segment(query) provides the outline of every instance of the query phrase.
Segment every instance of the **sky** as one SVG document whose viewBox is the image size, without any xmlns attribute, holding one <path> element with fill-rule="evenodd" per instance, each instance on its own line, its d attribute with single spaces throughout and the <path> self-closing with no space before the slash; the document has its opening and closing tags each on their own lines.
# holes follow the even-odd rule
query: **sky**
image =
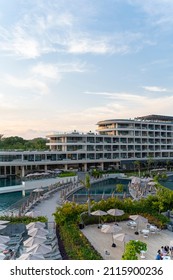
<svg viewBox="0 0 173 280">
<path fill-rule="evenodd" d="M 124 118 L 128 119 L 150 114 L 173 115 L 173 0 L 48 0 L 0 0 L 0 132 L 4 137 L 19 136 L 28 139 L 43 137 L 53 133 L 70 132 L 74 130 L 81 132 L 95 131 L 97 127 L 96 123 L 102 120 Z"/>
</svg>

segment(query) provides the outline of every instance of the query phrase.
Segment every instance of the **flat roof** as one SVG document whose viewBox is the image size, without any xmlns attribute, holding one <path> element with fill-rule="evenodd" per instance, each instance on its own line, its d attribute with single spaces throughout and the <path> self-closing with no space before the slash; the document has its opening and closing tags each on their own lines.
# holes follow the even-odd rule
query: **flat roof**
<svg viewBox="0 0 173 280">
<path fill-rule="evenodd" d="M 173 116 L 158 115 L 152 114 L 153 115 L 148 115 L 140 117 L 135 118 L 137 119 L 146 120 L 157 121 L 155 120 L 162 121 L 171 121 L 172 123 L 173 119 Z"/>
</svg>

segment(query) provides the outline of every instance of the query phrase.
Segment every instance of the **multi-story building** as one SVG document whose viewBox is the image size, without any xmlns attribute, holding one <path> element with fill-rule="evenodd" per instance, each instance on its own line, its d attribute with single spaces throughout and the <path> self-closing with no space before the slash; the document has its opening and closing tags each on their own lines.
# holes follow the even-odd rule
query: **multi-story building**
<svg viewBox="0 0 173 280">
<path fill-rule="evenodd" d="M 85 171 L 94 167 L 102 169 L 108 169 L 112 168 L 119 169 L 120 167 L 124 169 L 134 168 L 134 162 L 137 160 L 144 163 L 150 158 L 159 162 L 165 162 L 169 160 L 173 160 L 173 117 L 156 115 L 150 115 L 148 116 L 140 117 L 133 119 L 119 119 L 107 120 L 98 122 L 97 133 L 79 133 L 75 131 L 71 133 L 67 133 L 48 135 L 49 143 L 47 144 L 49 149 L 48 151 L 6 151 L 0 152 L 0 175 L 4 175 L 19 174 L 23 176 L 32 170 L 50 170 L 59 168 L 60 169 L 76 169 Z"/>
</svg>

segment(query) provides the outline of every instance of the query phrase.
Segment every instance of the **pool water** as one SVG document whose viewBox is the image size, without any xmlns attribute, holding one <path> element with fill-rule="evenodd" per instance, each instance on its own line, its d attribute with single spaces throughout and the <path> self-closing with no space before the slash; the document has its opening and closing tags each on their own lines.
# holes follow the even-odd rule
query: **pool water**
<svg viewBox="0 0 173 280">
<path fill-rule="evenodd" d="M 108 178 L 108 179 L 99 182 L 95 182 L 91 184 L 90 193 L 91 199 L 97 201 L 98 201 L 103 198 L 105 198 L 105 199 L 112 196 L 113 192 L 116 196 L 117 194 L 122 196 L 124 196 L 123 195 L 125 191 L 126 195 L 129 195 L 128 187 L 128 183 L 132 180 L 128 179 Z M 87 199 L 88 195 L 86 188 L 83 188 L 81 189 L 71 196 L 69 198 L 70 201 L 73 200 L 76 202 L 83 203 L 85 203 Z M 123 193 L 116 193 L 116 185 L 118 184 L 122 184 L 124 185 L 124 189 Z"/>
<path fill-rule="evenodd" d="M 23 192 L 20 191 L 16 192 L 8 193 L 4 194 L 0 194 L 0 214 L 8 209 L 21 200 L 23 200 L 22 193 Z M 21 184 L 21 180 L 17 177 L 13 176 L 11 176 L 7 178 L 0 179 L 0 188 L 17 185 L 19 185 Z M 26 198 L 28 195 L 28 193 L 26 193 Z"/>
</svg>

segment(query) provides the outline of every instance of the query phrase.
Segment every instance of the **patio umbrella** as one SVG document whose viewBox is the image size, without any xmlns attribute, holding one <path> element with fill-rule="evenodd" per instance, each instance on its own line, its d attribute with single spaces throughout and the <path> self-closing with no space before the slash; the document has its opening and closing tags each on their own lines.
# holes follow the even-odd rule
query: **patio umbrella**
<svg viewBox="0 0 173 280">
<path fill-rule="evenodd" d="M 117 240 L 123 242 L 125 248 L 125 243 L 131 240 L 135 240 L 135 238 L 131 235 L 125 233 L 121 233 L 119 234 L 113 235 L 114 240 Z"/>
<path fill-rule="evenodd" d="M 32 210 L 34 211 L 30 211 L 25 214 L 25 216 L 32 217 L 36 217 L 41 216 L 41 211 L 36 211 Z"/>
<path fill-rule="evenodd" d="M 135 232 L 135 234 L 139 234 L 138 229 L 140 223 L 147 223 L 148 221 L 149 220 L 144 217 L 140 215 L 130 215 L 129 218 L 133 220 L 137 223 L 137 228 Z"/>
<path fill-rule="evenodd" d="M 3 225 L 9 223 L 11 221 L 4 220 L 0 220 L 0 225 Z"/>
<path fill-rule="evenodd" d="M 106 212 L 110 215 L 115 216 L 115 222 L 116 220 L 116 216 L 122 216 L 124 213 L 124 211 L 119 209 L 110 209 Z"/>
<path fill-rule="evenodd" d="M 26 249 L 26 253 L 39 253 L 43 254 L 43 255 L 48 253 L 52 251 L 52 247 L 50 246 L 48 246 L 42 243 L 43 244 L 35 244 L 32 246 Z"/>
<path fill-rule="evenodd" d="M 34 236 L 30 237 L 23 242 L 23 245 L 26 247 L 30 247 L 34 245 L 35 244 L 40 244 L 44 243 L 47 239 L 45 236 L 41 236 L 37 235 L 39 236 Z"/>
<path fill-rule="evenodd" d="M 33 236 L 33 237 L 38 235 L 41 236 L 46 236 L 49 232 L 49 231 L 43 228 L 32 228 L 32 229 L 28 231 L 28 235 Z"/>
<path fill-rule="evenodd" d="M 45 228 L 45 223 L 41 222 L 37 221 L 39 222 L 32 222 L 27 225 L 26 226 L 27 229 L 29 230 L 33 228 Z"/>
<path fill-rule="evenodd" d="M 106 215 L 107 215 L 107 212 L 101 210 L 97 210 L 93 212 L 91 212 L 91 215 L 95 216 L 99 216 L 99 226 L 98 226 L 100 229 L 101 220 L 101 216 Z"/>
<path fill-rule="evenodd" d="M 8 246 L 4 244 L 0 244 L 0 251 L 2 251 L 6 249 L 7 247 Z"/>
<path fill-rule="evenodd" d="M 120 231 L 121 230 L 123 229 L 117 225 L 106 225 L 106 224 L 102 226 L 101 231 L 101 232 L 106 233 L 111 233 L 112 234 L 112 238 L 113 244 L 112 242 L 112 247 L 116 247 L 116 244 L 114 243 L 113 234 Z"/>
<path fill-rule="evenodd" d="M 39 188 L 37 188 L 32 191 L 38 193 L 40 192 L 43 192 L 45 190 L 41 187 Z"/>
<path fill-rule="evenodd" d="M 1 225 L 0 223 L 0 230 L 4 229 L 4 227 L 5 229 L 7 225 Z"/>
<path fill-rule="evenodd" d="M 44 260 L 45 259 L 43 255 L 38 253 L 25 253 L 21 255 L 18 259 L 19 260 Z"/>
<path fill-rule="evenodd" d="M 1 235 L 0 236 L 0 243 L 7 243 L 10 239 L 10 237 L 9 236 Z"/>
</svg>

